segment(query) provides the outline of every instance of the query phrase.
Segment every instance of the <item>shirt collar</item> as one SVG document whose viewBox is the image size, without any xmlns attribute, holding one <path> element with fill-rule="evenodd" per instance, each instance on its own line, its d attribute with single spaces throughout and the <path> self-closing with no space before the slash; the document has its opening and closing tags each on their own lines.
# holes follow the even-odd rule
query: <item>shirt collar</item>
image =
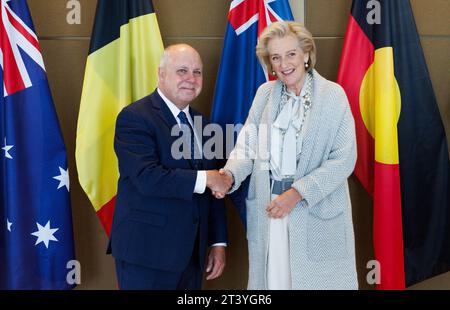
<svg viewBox="0 0 450 310">
<path fill-rule="evenodd" d="M 182 110 L 181 110 L 172 102 L 165 96 L 159 88 L 157 88 L 157 91 L 158 93 L 166 104 L 177 121 L 179 125 L 180 123 L 180 121 L 178 117 L 178 114 L 182 111 L 185 113 L 190 123 L 192 122 L 191 117 L 189 111 L 189 105 L 187 106 Z"/>
</svg>

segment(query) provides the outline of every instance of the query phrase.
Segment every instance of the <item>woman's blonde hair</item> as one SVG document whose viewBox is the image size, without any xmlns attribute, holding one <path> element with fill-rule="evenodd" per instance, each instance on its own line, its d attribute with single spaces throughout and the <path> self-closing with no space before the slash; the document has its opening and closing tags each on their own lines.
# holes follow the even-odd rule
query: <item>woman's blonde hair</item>
<svg viewBox="0 0 450 310">
<path fill-rule="evenodd" d="M 272 67 L 270 61 L 268 47 L 267 47 L 270 40 L 274 38 L 283 38 L 289 35 L 295 36 L 303 53 L 309 53 L 307 73 L 314 68 L 316 61 L 316 47 L 311 33 L 303 26 L 300 23 L 291 21 L 279 21 L 281 22 L 276 22 L 265 28 L 261 34 L 256 47 L 256 54 L 262 64 L 266 65 L 270 72 L 272 71 Z"/>
</svg>

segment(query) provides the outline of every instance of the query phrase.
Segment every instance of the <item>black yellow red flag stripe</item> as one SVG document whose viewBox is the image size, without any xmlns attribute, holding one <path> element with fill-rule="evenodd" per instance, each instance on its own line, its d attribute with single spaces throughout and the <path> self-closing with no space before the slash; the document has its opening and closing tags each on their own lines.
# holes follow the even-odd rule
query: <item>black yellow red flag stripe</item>
<svg viewBox="0 0 450 310">
<path fill-rule="evenodd" d="M 348 95 L 355 121 L 357 133 L 358 157 L 355 173 L 367 191 L 372 195 L 374 204 L 373 233 L 375 255 L 380 264 L 381 278 L 380 289 L 400 289 L 450 269 L 450 178 L 449 153 L 443 126 L 427 69 L 409 0 L 354 0 L 350 16 L 341 59 L 338 80 Z"/>
<path fill-rule="evenodd" d="M 89 54 L 87 59 L 78 122 L 76 142 L 76 159 L 79 181 L 95 209 L 108 235 L 110 231 L 119 174 L 117 161 L 113 148 L 113 142 L 116 117 L 123 107 L 149 94 L 156 87 L 158 63 L 163 51 L 163 45 L 154 9 L 151 0 L 98 0 L 94 26 L 92 34 Z"/>
</svg>

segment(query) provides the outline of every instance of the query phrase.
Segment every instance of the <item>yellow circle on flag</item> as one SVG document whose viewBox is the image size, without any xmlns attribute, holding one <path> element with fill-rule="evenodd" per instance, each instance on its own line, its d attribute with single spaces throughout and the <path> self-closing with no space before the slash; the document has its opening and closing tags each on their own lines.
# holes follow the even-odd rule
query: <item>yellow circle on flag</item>
<svg viewBox="0 0 450 310">
<path fill-rule="evenodd" d="M 401 104 L 401 96 L 399 87 L 394 74 L 393 47 L 385 47 L 376 50 L 373 64 L 368 69 L 363 79 L 360 90 L 359 98 L 361 115 L 366 128 L 375 141 L 375 161 L 386 164 L 398 164 L 398 143 L 397 124 L 400 116 Z"/>
</svg>

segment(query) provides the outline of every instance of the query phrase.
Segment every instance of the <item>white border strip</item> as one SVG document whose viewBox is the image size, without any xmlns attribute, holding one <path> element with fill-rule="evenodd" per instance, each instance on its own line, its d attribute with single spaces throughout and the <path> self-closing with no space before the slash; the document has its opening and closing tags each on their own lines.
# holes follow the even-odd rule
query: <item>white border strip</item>
<svg viewBox="0 0 450 310">
<path fill-rule="evenodd" d="M 230 11 L 240 4 L 244 1 L 246 0 L 233 0 L 231 3 L 229 11 Z"/>
<path fill-rule="evenodd" d="M 237 35 L 239 35 L 246 30 L 254 23 L 258 21 L 258 13 L 256 14 L 250 18 L 247 22 L 242 25 L 235 31 Z"/>
</svg>

